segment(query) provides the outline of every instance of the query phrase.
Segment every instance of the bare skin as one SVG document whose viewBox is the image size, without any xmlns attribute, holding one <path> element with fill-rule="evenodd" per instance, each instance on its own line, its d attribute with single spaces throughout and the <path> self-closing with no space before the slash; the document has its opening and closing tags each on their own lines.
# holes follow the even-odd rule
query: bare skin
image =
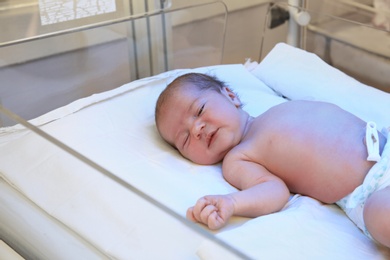
<svg viewBox="0 0 390 260">
<path fill-rule="evenodd" d="M 328 103 L 304 101 L 292 101 L 275 106 L 256 118 L 250 117 L 240 106 L 240 102 L 237 96 L 226 87 L 221 93 L 214 91 L 200 91 L 195 87 L 184 87 L 174 96 L 169 99 L 163 109 L 158 126 L 161 136 L 178 149 L 183 156 L 199 164 L 213 164 L 222 160 L 223 177 L 240 191 L 225 195 L 210 195 L 200 198 L 194 206 L 188 209 L 187 218 L 196 222 L 204 223 L 211 229 L 218 229 L 225 225 L 231 216 L 255 217 L 279 211 L 287 203 L 290 192 L 306 195 L 327 203 L 334 203 L 349 194 L 362 183 L 367 173 L 374 163 L 367 161 L 367 152 L 364 140 L 366 123 L 360 119 L 336 106 Z M 390 231 L 388 217 L 390 206 L 381 213 L 382 218 L 375 218 L 381 199 L 385 198 L 390 202 L 390 189 L 382 194 L 375 195 L 369 204 L 370 208 L 364 213 L 367 218 L 369 231 L 373 230 L 373 237 L 379 238 L 380 229 L 375 222 L 386 223 L 389 230 L 379 242 L 389 246 Z M 379 133 L 382 152 L 386 138 Z"/>
<path fill-rule="evenodd" d="M 365 205 L 364 210 L 364 219 L 366 226 L 370 233 L 377 241 L 386 246 L 390 248 L 390 223 L 389 219 L 390 209 L 390 187 L 388 187 L 383 189 L 372 194 L 368 199 Z"/>
</svg>

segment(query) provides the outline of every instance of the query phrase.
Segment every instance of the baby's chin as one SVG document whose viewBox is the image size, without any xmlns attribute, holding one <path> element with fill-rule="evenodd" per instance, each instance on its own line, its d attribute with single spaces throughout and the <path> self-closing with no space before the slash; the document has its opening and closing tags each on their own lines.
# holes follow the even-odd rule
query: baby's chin
<svg viewBox="0 0 390 260">
<path fill-rule="evenodd" d="M 188 157 L 186 158 L 193 162 L 200 165 L 212 165 L 220 163 L 223 159 L 225 154 L 224 155 L 216 156 L 207 156 L 203 158 L 190 158 Z"/>
</svg>

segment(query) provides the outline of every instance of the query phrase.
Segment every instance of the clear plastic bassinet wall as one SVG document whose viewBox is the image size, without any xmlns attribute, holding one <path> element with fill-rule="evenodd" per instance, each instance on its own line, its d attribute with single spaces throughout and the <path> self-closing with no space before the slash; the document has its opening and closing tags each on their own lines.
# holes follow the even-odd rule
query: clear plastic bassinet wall
<svg viewBox="0 0 390 260">
<path fill-rule="evenodd" d="M 130 1 L 116 0 L 94 1 L 18 0 L 18 1 L 0 1 L 0 76 L 1 80 L 0 93 L 0 104 L 24 118 L 29 120 L 80 98 L 86 97 L 92 94 L 112 89 L 134 80 L 154 75 L 177 68 L 192 67 L 221 64 L 222 60 L 226 21 L 226 6 L 220 2 L 212 2 L 174 7 L 171 1 Z M 0 120 L 0 126 L 15 124 L 3 116 Z"/>
<path fill-rule="evenodd" d="M 76 1 L 71 6 L 61 5 L 62 1 L 36 0 L 0 1 L 0 79 L 0 104 L 26 119 L 31 119 L 83 97 L 114 88 L 136 79 L 154 75 L 167 70 L 231 63 L 244 63 L 247 58 L 260 61 L 277 42 L 284 41 L 317 54 L 327 62 L 369 85 L 388 91 L 390 83 L 388 78 L 390 50 L 389 24 L 390 16 L 388 7 L 379 0 L 321 0 L 305 0 L 273 1 L 255 0 L 240 2 L 228 0 L 224 2 L 198 1 L 131 1 L 109 0 L 99 3 L 103 6 L 89 6 Z M 293 13 L 308 13 L 310 18 L 297 26 Z M 14 124 L 4 116 L 0 116 L 0 126 Z"/>
<path fill-rule="evenodd" d="M 291 43 L 301 48 L 317 54 L 328 63 L 361 81 L 371 86 L 390 92 L 390 79 L 387 72 L 390 71 L 390 6 L 389 1 L 377 0 L 326 0 L 320 1 L 316 0 L 296 1 L 290 0 L 289 3 L 299 3 L 301 8 L 293 8 L 285 3 L 279 2 L 273 8 L 280 7 L 286 9 L 290 9 L 290 13 L 296 13 L 296 18 L 292 23 L 290 16 L 289 31 Z M 306 22 L 301 13 L 307 13 L 310 17 Z M 304 26 L 297 26 L 295 21 L 300 19 L 297 24 L 301 22 Z"/>
<path fill-rule="evenodd" d="M 307 34 L 311 36 L 312 40 L 307 43 L 307 48 L 313 51 L 319 55 L 329 63 L 361 81 L 369 85 L 376 87 L 390 93 L 390 79 L 387 72 L 390 71 L 390 1 L 374 0 L 369 1 L 359 0 L 354 1 L 325 1 L 321 4 L 316 3 L 316 8 L 313 0 L 310 4 L 316 12 L 326 12 L 330 14 L 328 17 L 319 15 L 307 29 Z M 330 15 L 338 16 L 338 19 L 331 19 Z M 352 21 L 347 23 L 345 20 Z"/>
</svg>

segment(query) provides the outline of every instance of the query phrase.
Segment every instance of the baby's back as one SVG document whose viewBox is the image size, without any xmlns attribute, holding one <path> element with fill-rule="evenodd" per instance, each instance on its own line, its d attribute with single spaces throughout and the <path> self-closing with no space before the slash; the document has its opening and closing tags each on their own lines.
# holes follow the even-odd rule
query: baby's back
<svg viewBox="0 0 390 260">
<path fill-rule="evenodd" d="M 299 101 L 293 101 L 284 103 L 269 110 L 255 119 L 245 138 L 242 143 L 249 149 L 248 155 L 256 160 L 271 172 L 284 180 L 291 192 L 303 194 L 316 198 L 327 203 L 332 203 L 352 192 L 357 186 L 361 184 L 366 174 L 374 163 L 366 161 L 367 155 L 366 148 L 364 144 L 365 130 L 366 123 L 360 119 L 334 105 L 321 102 Z"/>
</svg>

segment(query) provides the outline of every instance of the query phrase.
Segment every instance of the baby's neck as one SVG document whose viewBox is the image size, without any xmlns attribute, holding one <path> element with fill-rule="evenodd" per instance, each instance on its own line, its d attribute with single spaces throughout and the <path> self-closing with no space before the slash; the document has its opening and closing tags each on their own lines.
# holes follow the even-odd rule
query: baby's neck
<svg viewBox="0 0 390 260">
<path fill-rule="evenodd" d="M 246 119 L 244 127 L 243 137 L 246 136 L 247 133 L 250 127 L 251 126 L 254 119 L 254 117 L 250 116 L 246 111 L 245 114 Z"/>
</svg>

